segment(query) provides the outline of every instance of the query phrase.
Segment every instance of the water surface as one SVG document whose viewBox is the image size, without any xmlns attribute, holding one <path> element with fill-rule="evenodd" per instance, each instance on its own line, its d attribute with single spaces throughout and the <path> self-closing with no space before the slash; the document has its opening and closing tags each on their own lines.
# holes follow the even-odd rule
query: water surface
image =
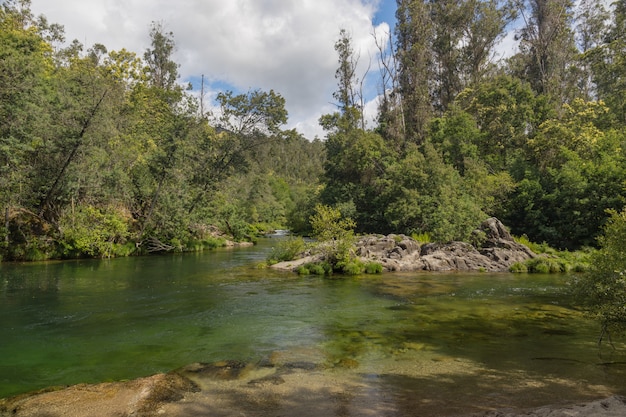
<svg viewBox="0 0 626 417">
<path fill-rule="evenodd" d="M 521 395 L 539 404 L 625 393 L 626 345 L 616 339 L 617 351 L 597 347 L 597 325 L 573 308 L 567 289 L 568 276 L 554 275 L 399 273 L 336 279 L 305 277 L 257 268 L 273 243 L 270 239 L 253 248 L 214 251 L 199 254 L 99 260 L 0 265 L 0 398 L 49 386 L 128 379 L 176 369 L 189 363 L 234 360 L 256 363 L 276 354 L 313 363 L 326 371 L 359 377 L 379 394 L 388 392 L 409 404 L 431 401 L 476 402 L 476 397 L 499 404 L 508 404 Z"/>
</svg>

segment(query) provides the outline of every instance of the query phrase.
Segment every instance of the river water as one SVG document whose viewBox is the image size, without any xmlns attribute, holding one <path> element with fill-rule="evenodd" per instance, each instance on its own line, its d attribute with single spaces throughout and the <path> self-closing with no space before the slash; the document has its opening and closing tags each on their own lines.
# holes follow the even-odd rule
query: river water
<svg viewBox="0 0 626 417">
<path fill-rule="evenodd" d="M 460 403 L 481 400 L 510 405 L 518 398 L 525 398 L 525 404 L 537 405 L 626 393 L 626 344 L 615 339 L 616 351 L 607 344 L 597 347 L 598 325 L 573 308 L 567 289 L 568 275 L 398 273 L 344 278 L 300 277 L 293 274 L 258 268 L 275 241 L 267 238 L 256 247 L 167 256 L 0 265 L 0 398 L 50 386 L 129 379 L 175 369 L 191 363 L 231 360 L 259 363 L 276 353 L 312 363 L 331 372 L 347 371 L 420 402 L 436 397 Z"/>
</svg>

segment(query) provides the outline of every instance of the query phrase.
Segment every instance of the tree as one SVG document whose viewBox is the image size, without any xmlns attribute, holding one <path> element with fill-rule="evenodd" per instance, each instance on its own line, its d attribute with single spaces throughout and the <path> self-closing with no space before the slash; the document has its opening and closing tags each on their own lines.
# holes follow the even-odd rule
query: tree
<svg viewBox="0 0 626 417">
<path fill-rule="evenodd" d="M 220 110 L 213 118 L 216 125 L 221 129 L 239 136 L 248 138 L 264 136 L 269 137 L 280 133 L 280 127 L 287 122 L 288 113 L 285 108 L 285 99 L 273 90 L 268 91 L 254 90 L 247 93 L 236 95 L 231 91 L 217 93 L 217 100 Z"/>
<path fill-rule="evenodd" d="M 590 58 L 593 54 L 594 50 L 602 45 L 607 34 L 609 15 L 602 0 L 581 0 L 578 7 L 576 19 L 576 41 L 580 54 L 578 61 L 581 65 L 579 86 L 583 93 L 583 98 L 587 100 L 597 99 L 597 92 L 593 80 L 592 61 Z"/>
<path fill-rule="evenodd" d="M 473 88 L 466 89 L 458 97 L 458 105 L 466 112 L 472 115 L 481 134 L 475 137 L 477 141 L 478 154 L 491 170 L 497 171 L 509 168 L 515 153 L 525 149 L 527 138 L 533 134 L 539 119 L 538 110 L 539 104 L 529 84 L 512 77 L 502 75 L 481 83 Z"/>
<path fill-rule="evenodd" d="M 507 24 L 516 17 L 514 11 L 509 2 L 504 3 L 498 0 L 474 0 L 466 2 L 465 8 L 467 21 L 464 27 L 464 32 L 461 44 L 461 79 L 463 87 L 475 86 L 482 82 L 491 71 L 494 48 L 497 43 L 504 35 Z"/>
<path fill-rule="evenodd" d="M 399 92 L 402 102 L 401 108 L 403 113 L 405 141 L 421 144 L 425 140 L 428 123 L 433 113 L 431 97 L 433 74 L 433 51 L 432 47 L 433 33 L 433 27 L 428 4 L 422 0 L 397 0 L 397 9 L 396 13 L 397 23 L 396 28 L 397 50 L 399 69 Z"/>
<path fill-rule="evenodd" d="M 344 217 L 339 209 L 324 205 L 318 204 L 315 208 L 315 214 L 310 217 L 310 221 L 314 236 L 318 242 L 317 249 L 321 251 L 326 262 L 330 263 L 333 269 L 342 269 L 349 263 L 354 261 L 355 256 L 353 252 L 355 222 L 350 217 Z"/>
<path fill-rule="evenodd" d="M 524 27 L 519 31 L 520 47 L 524 63 L 520 77 L 530 82 L 535 92 L 551 97 L 558 103 L 566 102 L 572 92 L 572 81 L 569 76 L 576 52 L 572 27 L 572 18 L 573 2 L 569 0 L 516 0 L 517 7 L 524 21 Z"/>
<path fill-rule="evenodd" d="M 624 127 L 626 123 L 626 56 L 624 52 L 626 48 L 626 1 L 620 0 L 614 3 L 613 14 L 614 16 L 603 42 L 585 53 L 585 60 L 590 63 L 593 79 L 597 92 L 597 98 L 605 102 L 610 109 L 617 123 Z"/>
<path fill-rule="evenodd" d="M 150 31 L 151 45 L 151 49 L 147 49 L 144 54 L 144 59 L 147 65 L 145 70 L 151 84 L 156 88 L 167 91 L 171 91 L 175 89 L 178 76 L 178 64 L 171 59 L 175 49 L 175 44 L 172 32 L 166 32 L 163 23 L 152 22 Z"/>
<path fill-rule="evenodd" d="M 431 143 L 426 143 L 423 147 L 423 152 L 411 144 L 403 159 L 389 167 L 387 179 L 389 186 L 386 192 L 390 197 L 390 201 L 385 211 L 385 218 L 394 231 L 408 234 L 417 233 L 427 233 L 436 241 L 462 240 L 467 239 L 474 228 L 487 217 L 480 208 L 480 204 L 465 186 L 463 179 L 453 167 L 445 163 L 440 155 Z"/>
<path fill-rule="evenodd" d="M 358 57 L 354 52 L 352 46 L 352 39 L 345 29 L 341 29 L 339 40 L 335 43 L 335 50 L 338 55 L 338 61 L 339 65 L 336 71 L 335 77 L 338 83 L 338 90 L 333 93 L 333 97 L 338 101 L 338 106 L 340 113 L 345 119 L 346 129 L 352 129 L 358 126 L 365 130 L 362 107 L 363 103 L 362 93 L 358 87 L 359 81 L 356 72 L 358 61 Z"/>
<path fill-rule="evenodd" d="M 611 211 L 609 220 L 603 229 L 603 234 L 598 239 L 601 248 L 591 256 L 590 270 L 578 279 L 575 286 L 581 303 L 588 311 L 596 317 L 601 326 L 600 344 L 605 335 L 610 339 L 612 333 L 623 333 L 626 329 L 626 209 L 619 212 Z"/>
<path fill-rule="evenodd" d="M 42 145 L 44 136 L 50 121 L 48 114 L 47 80 L 54 65 L 51 55 L 50 45 L 43 39 L 32 18 L 28 1 L 5 1 L 0 8 L 0 204 L 3 214 L 8 207 L 17 207 L 30 201 L 31 197 L 29 185 L 34 162 L 30 156 L 35 149 Z"/>
</svg>

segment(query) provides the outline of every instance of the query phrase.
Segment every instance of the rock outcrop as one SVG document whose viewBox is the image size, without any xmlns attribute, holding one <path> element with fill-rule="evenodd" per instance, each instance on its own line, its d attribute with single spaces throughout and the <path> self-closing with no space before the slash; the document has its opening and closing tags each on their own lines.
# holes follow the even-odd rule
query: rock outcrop
<svg viewBox="0 0 626 417">
<path fill-rule="evenodd" d="M 485 220 L 472 234 L 472 241 L 477 242 L 476 246 L 468 243 L 455 241 L 446 243 L 427 243 L 422 245 L 411 237 L 393 234 L 385 236 L 377 235 L 364 236 L 357 241 L 355 253 L 364 262 L 374 261 L 381 263 L 385 271 L 469 271 L 506 272 L 515 262 L 522 262 L 536 256 L 529 248 L 515 241 L 502 223 L 496 217 Z M 278 269 L 293 270 L 304 263 L 321 260 L 309 255 L 306 259 L 280 263 L 273 266 Z"/>
</svg>

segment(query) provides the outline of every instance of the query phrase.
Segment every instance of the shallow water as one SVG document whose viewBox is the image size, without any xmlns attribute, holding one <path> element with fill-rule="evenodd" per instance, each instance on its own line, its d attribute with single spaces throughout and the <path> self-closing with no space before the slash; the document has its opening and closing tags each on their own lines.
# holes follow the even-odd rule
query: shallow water
<svg viewBox="0 0 626 417">
<path fill-rule="evenodd" d="M 510 405 L 515 398 L 539 405 L 626 392 L 626 344 L 615 339 L 617 350 L 597 347 L 598 326 L 572 307 L 567 290 L 568 276 L 548 275 L 401 273 L 334 279 L 306 277 L 255 268 L 265 257 L 273 241 L 267 240 L 254 248 L 212 251 L 202 254 L 27 264 L 0 264 L 0 398 L 49 386 L 126 379 L 172 370 L 191 363 L 238 360 L 257 364 L 271 357 L 302 363 L 308 362 L 342 378 L 356 378 L 367 386 L 368 396 L 392 397 L 410 409 L 417 402 L 447 403 L 454 407 L 480 399 L 495 406 Z"/>
</svg>

